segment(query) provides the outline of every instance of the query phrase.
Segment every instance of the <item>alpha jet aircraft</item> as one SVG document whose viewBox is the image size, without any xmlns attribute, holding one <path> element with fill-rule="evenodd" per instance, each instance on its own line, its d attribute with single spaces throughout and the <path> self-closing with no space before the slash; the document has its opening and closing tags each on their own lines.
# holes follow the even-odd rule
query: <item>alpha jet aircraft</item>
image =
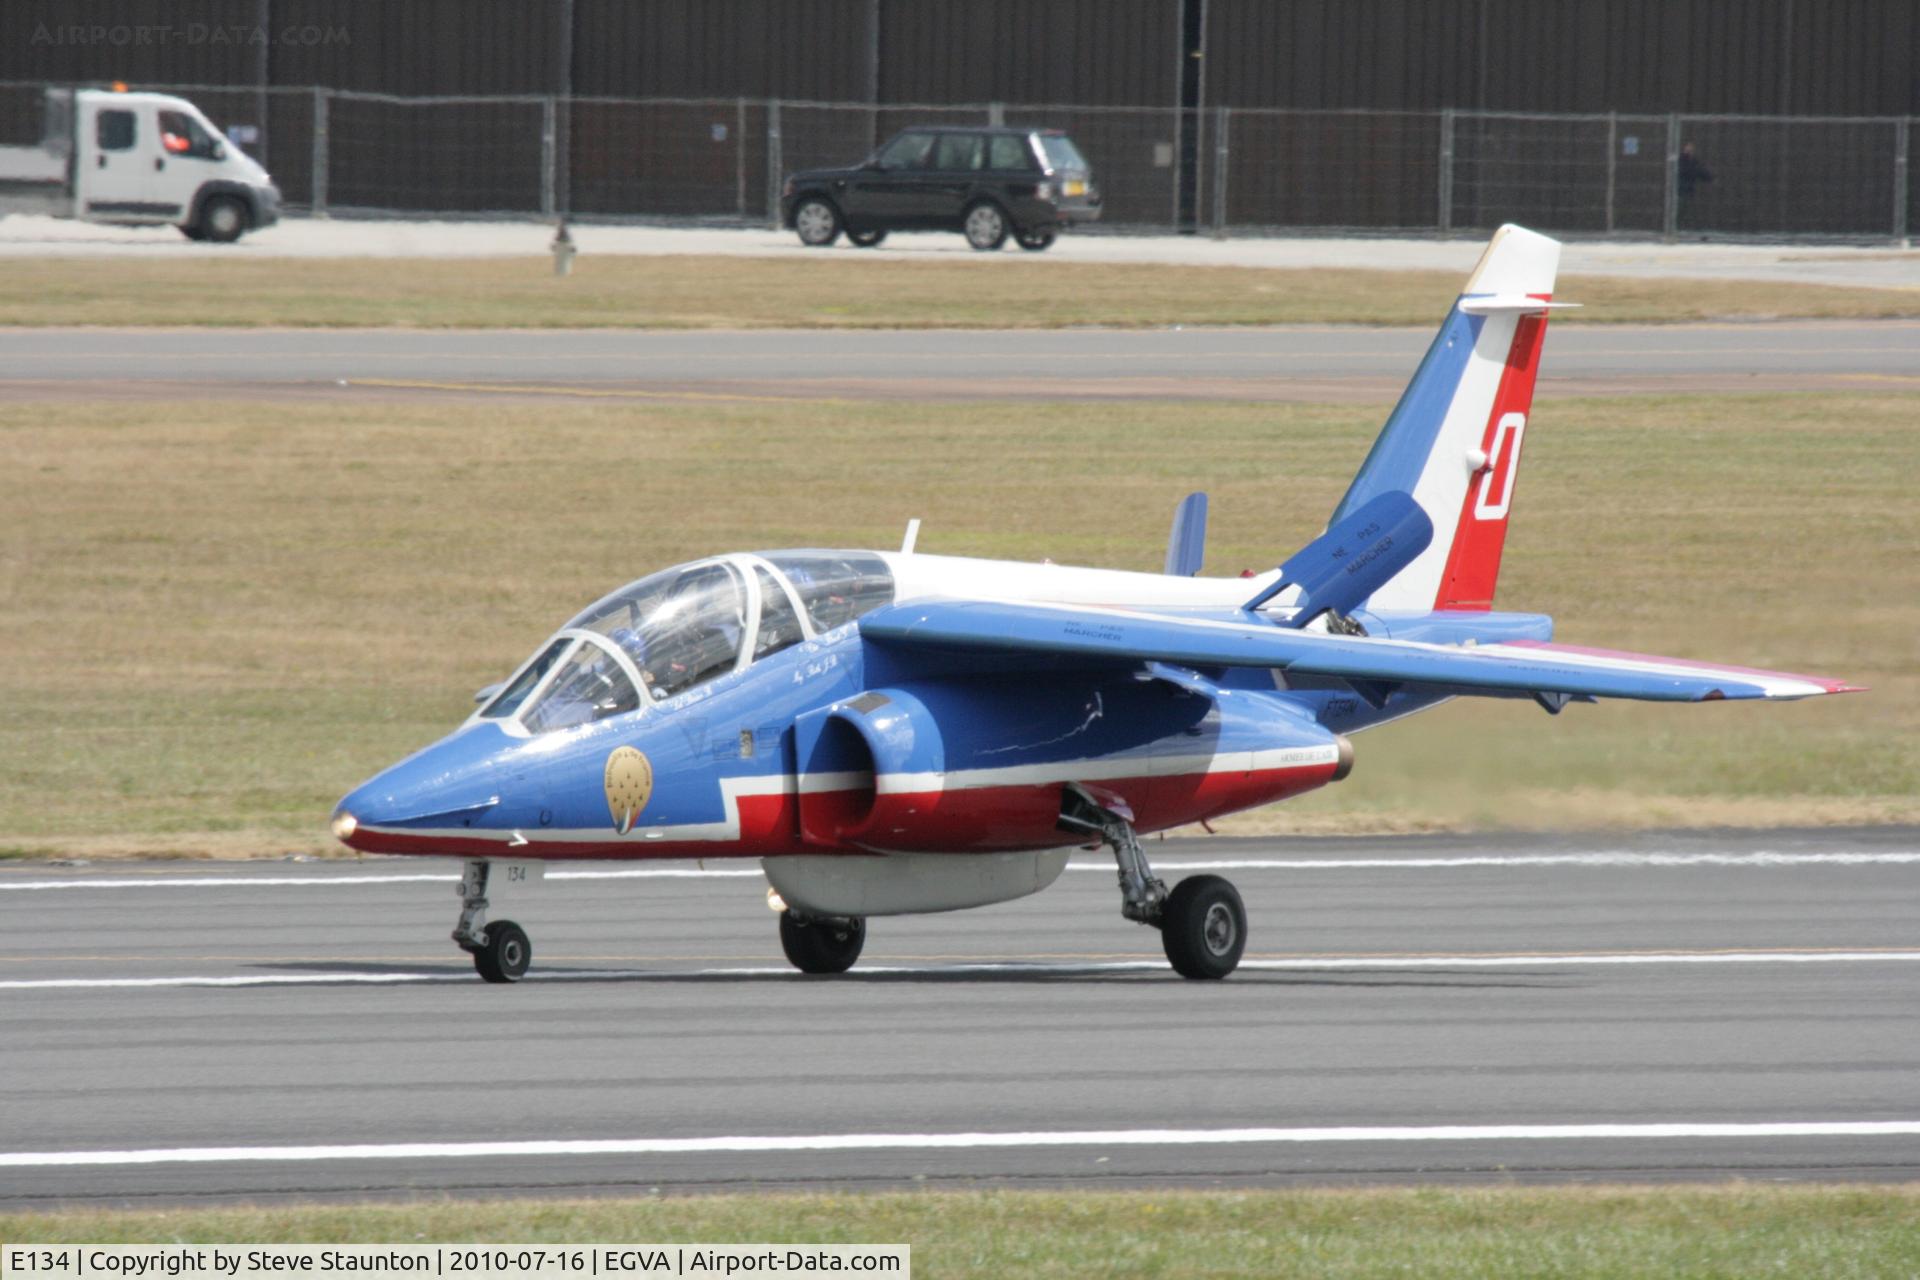
<svg viewBox="0 0 1920 1280">
<path fill-rule="evenodd" d="M 648 575 L 592 604 L 551 637 L 450 736 L 374 777 L 340 802 L 332 830 L 357 851 L 465 858 L 455 939 L 489 982 L 520 979 L 532 955 L 524 929 L 487 916 L 490 871 L 501 862 L 516 876 L 545 860 L 761 859 L 786 956 L 805 973 L 842 973 L 857 961 L 869 917 L 966 909 L 1036 893 L 1060 876 L 1071 848 L 1105 844 L 1117 860 L 1122 915 L 1158 930 L 1172 968 L 1190 978 L 1222 978 L 1238 965 L 1249 931 L 1241 897 L 1225 878 L 1196 874 L 1169 888 L 1151 871 L 1138 837 L 1290 797 L 1346 778 L 1354 758 L 1350 735 L 1461 696 L 1531 699 L 1555 714 L 1571 701 L 1789 699 L 1849 691 L 1840 681 L 1550 643 L 1551 618 L 1491 609 L 1547 319 L 1559 258 L 1558 242 L 1511 225 L 1495 234 L 1322 535 L 1260 578 L 1200 578 L 1206 499 L 1196 493 L 1179 507 L 1162 574 L 947 558 L 904 551 L 795 550 L 722 555 Z"/>
</svg>

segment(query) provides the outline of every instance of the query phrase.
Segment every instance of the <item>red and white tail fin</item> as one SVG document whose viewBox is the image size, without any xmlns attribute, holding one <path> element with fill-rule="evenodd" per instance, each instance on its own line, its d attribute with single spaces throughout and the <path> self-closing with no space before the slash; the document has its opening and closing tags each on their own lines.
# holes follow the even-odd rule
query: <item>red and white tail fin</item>
<svg viewBox="0 0 1920 1280">
<path fill-rule="evenodd" d="M 1492 605 L 1549 309 L 1567 305 L 1551 303 L 1561 244 L 1516 225 L 1497 230 L 1337 511 L 1335 521 L 1385 492 L 1398 489 L 1412 494 L 1434 524 L 1432 544 L 1370 598 L 1369 608 L 1394 611 L 1487 610 Z"/>
</svg>

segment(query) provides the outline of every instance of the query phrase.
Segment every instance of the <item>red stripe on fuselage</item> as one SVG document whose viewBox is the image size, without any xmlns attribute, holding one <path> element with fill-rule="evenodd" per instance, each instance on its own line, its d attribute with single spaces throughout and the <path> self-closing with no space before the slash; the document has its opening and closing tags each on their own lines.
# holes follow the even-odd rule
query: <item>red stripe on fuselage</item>
<svg viewBox="0 0 1920 1280">
<path fill-rule="evenodd" d="M 604 839 L 556 841 L 537 831 L 522 832 L 527 843 L 510 847 L 504 839 L 446 833 L 427 834 L 361 827 L 347 843 L 361 852 L 425 856 L 480 856 L 558 860 L 589 859 L 627 860 L 737 858 L 830 853 L 858 854 L 888 848 L 889 832 L 878 825 L 863 833 L 862 846 L 804 843 L 798 835 L 797 796 L 787 793 L 738 797 L 741 836 L 726 840 L 647 840 L 643 826 L 624 839 L 615 836 L 609 823 Z M 932 837 L 915 832 L 896 847 L 956 853 L 1049 849 L 1075 842 L 1048 822 L 1031 822 L 1020 832 L 999 822 L 1006 812 L 1033 813 L 1036 793 L 1048 796 L 1056 814 L 1060 782 L 889 794 L 893 814 L 924 811 Z M 1230 770 L 1100 781 L 1100 787 L 1124 797 L 1136 812 L 1136 829 L 1148 834 L 1303 794 L 1331 780 L 1336 762 L 1279 769 Z M 934 843 L 943 829 L 970 833 L 970 842 Z"/>
<path fill-rule="evenodd" d="M 1492 607 L 1527 421 L 1530 414 L 1547 315 L 1520 315 L 1480 446 L 1488 462 L 1470 479 L 1434 607 L 1438 610 L 1485 611 Z M 1551 295 L 1528 295 L 1549 302 Z M 1508 420 L 1518 414 L 1517 424 Z"/>
</svg>

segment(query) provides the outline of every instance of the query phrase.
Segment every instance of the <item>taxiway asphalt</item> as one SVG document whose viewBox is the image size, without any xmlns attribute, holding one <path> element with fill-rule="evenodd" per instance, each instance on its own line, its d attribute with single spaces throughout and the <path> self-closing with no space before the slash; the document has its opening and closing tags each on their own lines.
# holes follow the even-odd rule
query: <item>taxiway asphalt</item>
<svg viewBox="0 0 1920 1280">
<path fill-rule="evenodd" d="M 333 863 L 14 865 L 0 872 L 0 1206 L 325 1196 L 612 1192 L 781 1185 L 1298 1182 L 1920 1176 L 1920 829 L 1820 833 L 1152 842 L 1148 851 L 1170 880 L 1207 866 L 1236 880 L 1251 913 L 1249 962 L 1226 983 L 1188 983 L 1166 971 L 1154 934 L 1120 919 L 1110 865 L 1087 853 L 1042 895 L 970 913 L 875 921 L 861 965 L 842 979 L 801 978 L 783 965 L 756 866 L 568 867 L 495 905 L 533 935 L 535 976 L 512 988 L 482 985 L 446 937 L 456 911 L 452 862 L 393 860 Z"/>
<path fill-rule="evenodd" d="M 1428 328 L 1289 327 L 1285 328 L 1029 331 L 619 331 L 0 329 L 0 392 L 14 396 L 412 394 L 499 393 L 771 398 L 1192 397 L 1310 400 L 1391 399 L 1406 382 L 1433 336 Z M 1540 395 L 1821 390 L 1883 391 L 1920 389 L 1920 321 L 1797 321 L 1689 326 L 1556 325 L 1541 371 Z"/>
</svg>

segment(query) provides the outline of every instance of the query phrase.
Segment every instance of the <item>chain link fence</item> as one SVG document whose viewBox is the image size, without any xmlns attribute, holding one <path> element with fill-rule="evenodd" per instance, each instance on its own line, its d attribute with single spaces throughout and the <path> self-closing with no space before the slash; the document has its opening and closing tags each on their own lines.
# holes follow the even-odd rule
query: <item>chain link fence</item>
<svg viewBox="0 0 1920 1280">
<path fill-rule="evenodd" d="M 1288 230 L 1468 234 L 1514 220 L 1546 231 L 1594 235 L 1909 238 L 1920 174 L 1909 162 L 1913 118 L 1868 118 L 1140 108 L 1018 104 L 884 105 L 777 100 L 508 97 L 408 98 L 320 89 L 173 86 L 220 126 L 253 125 L 260 133 L 250 148 L 272 170 L 289 206 L 314 213 L 557 217 L 775 224 L 782 178 L 797 170 L 852 165 L 901 128 L 926 124 L 1001 124 L 1066 129 L 1090 160 L 1106 201 L 1100 229 L 1255 234 Z M 43 84 L 0 84 L 0 145 L 40 141 Z"/>
</svg>

